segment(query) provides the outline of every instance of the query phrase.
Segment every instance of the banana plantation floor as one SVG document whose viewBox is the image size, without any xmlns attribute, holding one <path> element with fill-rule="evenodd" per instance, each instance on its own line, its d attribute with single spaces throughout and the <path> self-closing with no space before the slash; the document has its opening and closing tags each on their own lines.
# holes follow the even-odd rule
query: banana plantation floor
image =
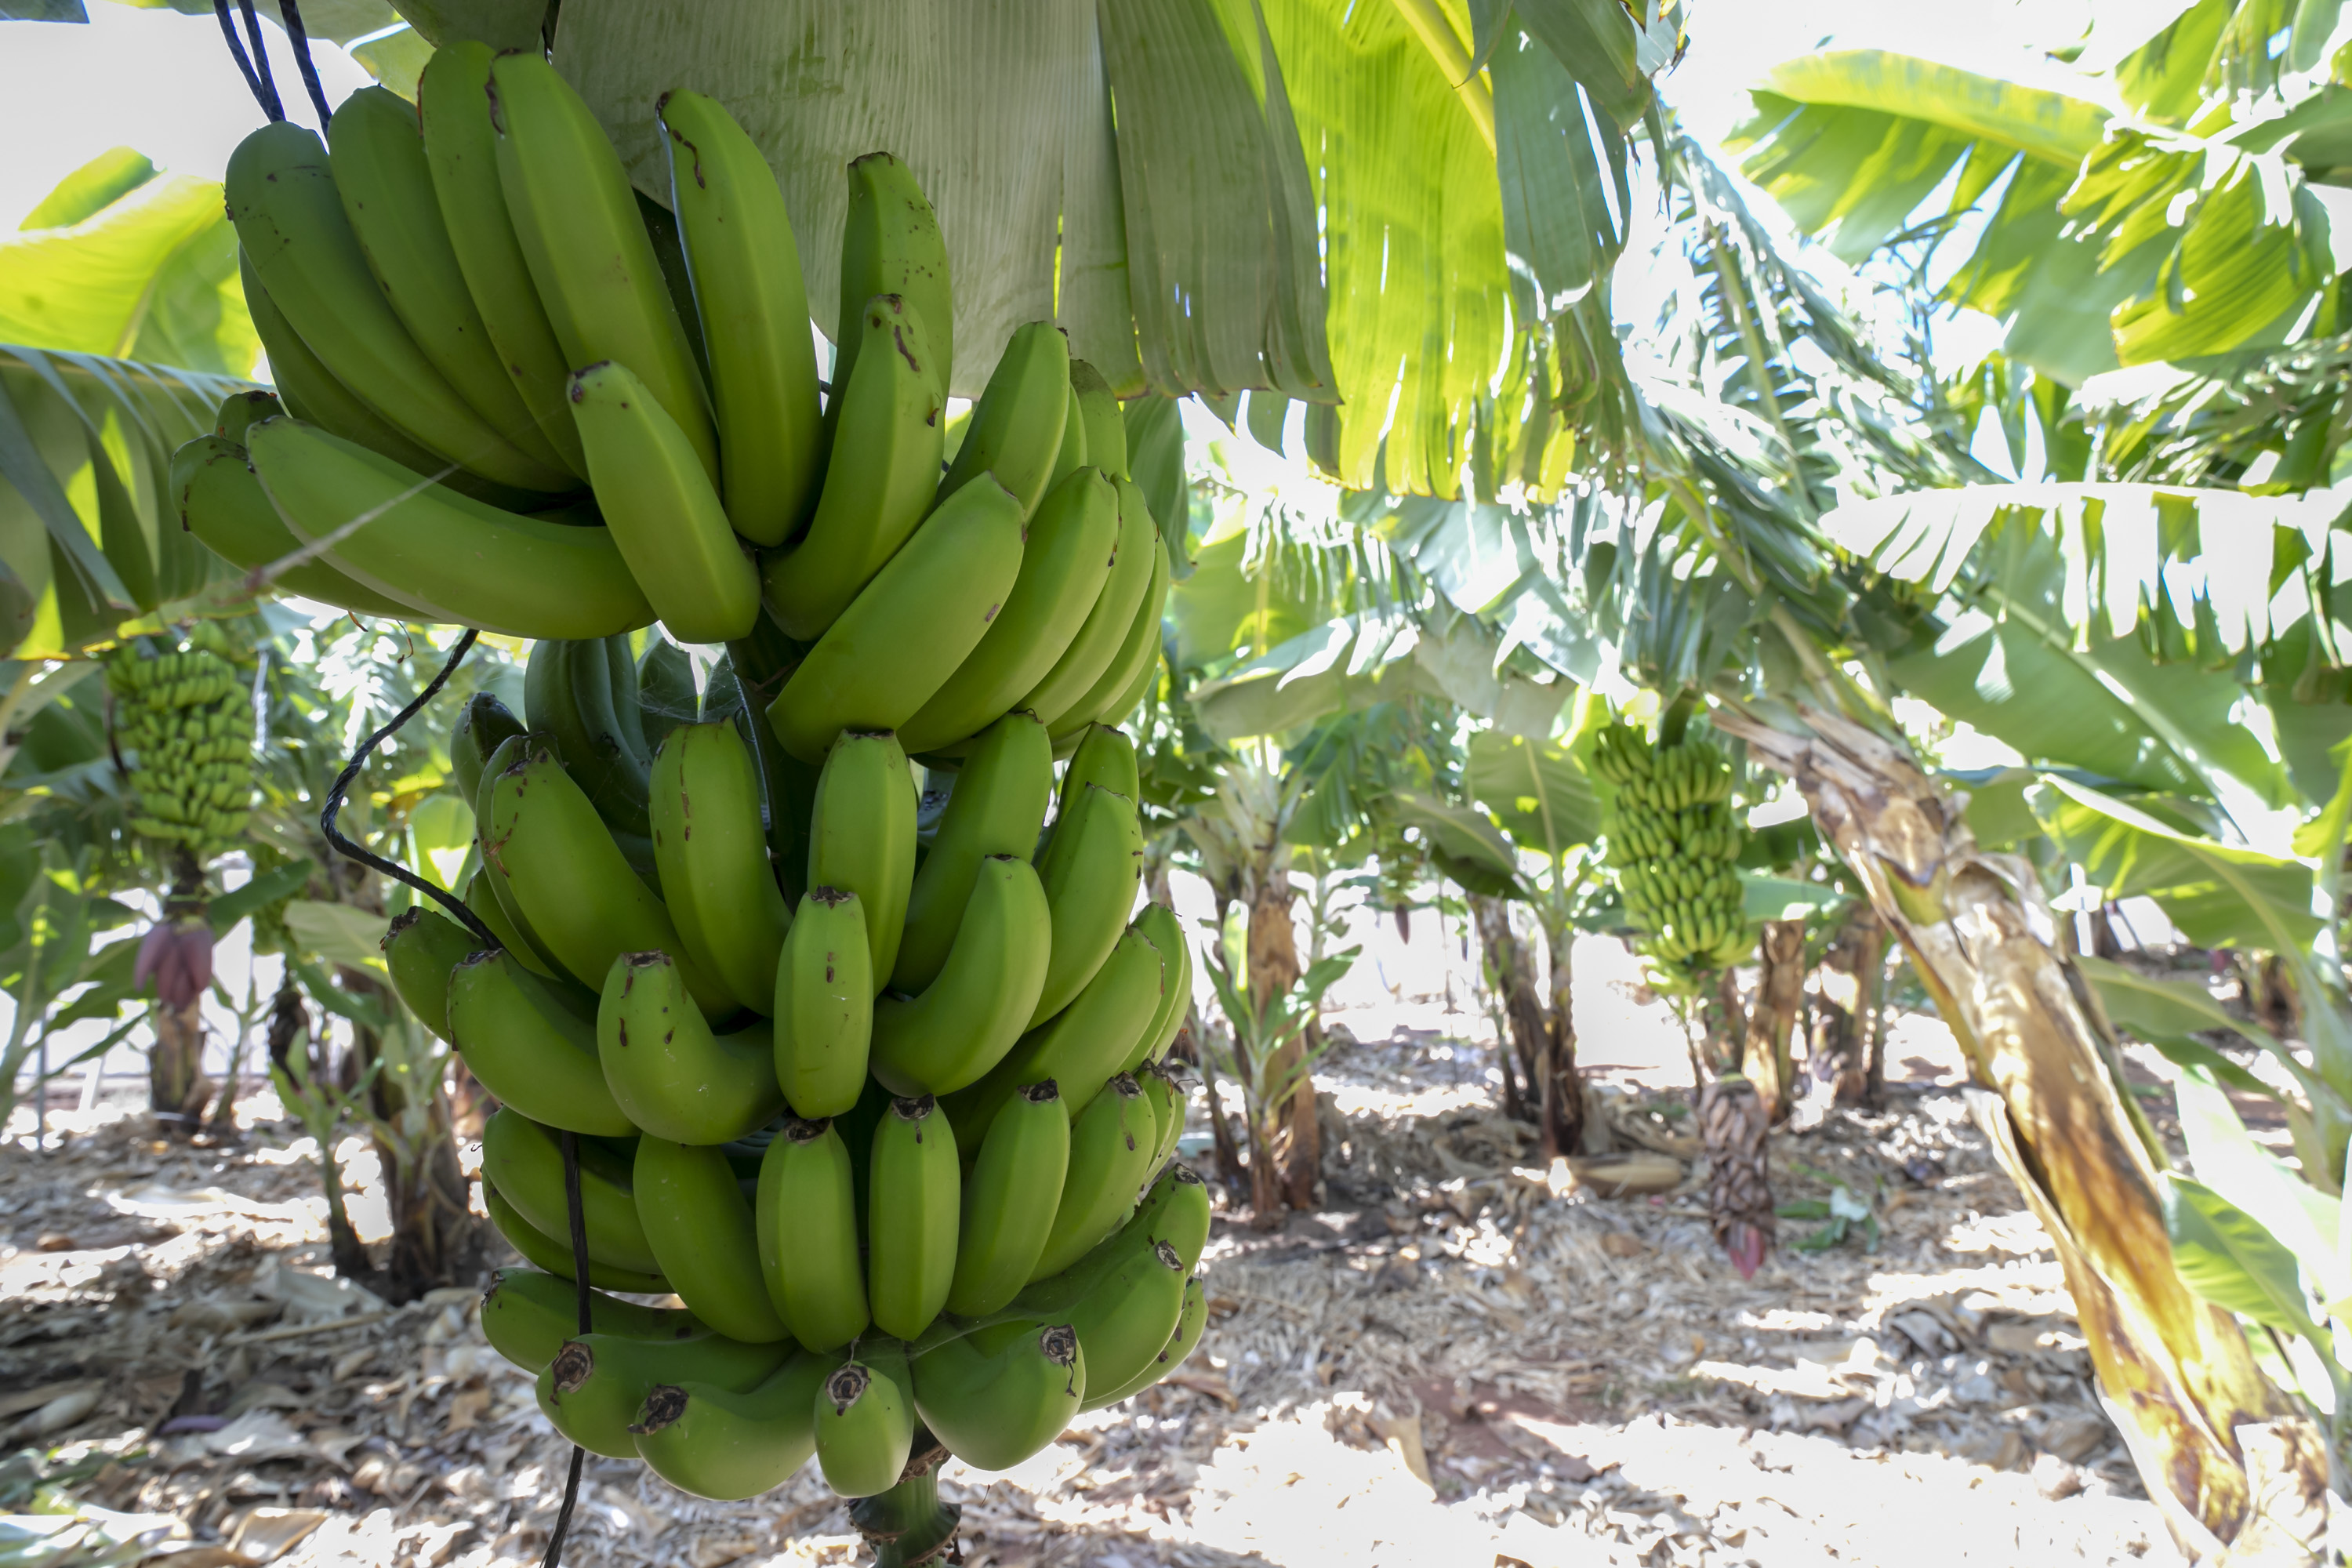
<svg viewBox="0 0 2352 1568">
<path fill-rule="evenodd" d="M 1206 1260 L 1213 1321 L 1192 1363 L 1127 1410 L 1093 1415 L 1018 1471 L 987 1479 L 950 1467 L 944 1491 L 965 1506 L 964 1562 L 976 1564 L 1761 1564 L 2177 1561 L 2096 1403 L 2053 1258 L 1948 1085 L 1900 1084 L 1883 1113 L 1808 1109 L 1772 1142 L 1777 1194 L 1866 1212 L 1837 1247 L 1794 1248 L 1828 1221 L 1783 1220 L 1781 1250 L 1748 1281 L 1713 1247 L 1691 1191 L 1601 1201 L 1537 1169 L 1525 1135 L 1491 1111 L 1490 1052 L 1401 1027 L 1391 1039 L 1336 1050 L 1328 1069 L 1328 1209 L 1270 1233 L 1221 1221 Z M 0 1151 L 0 1453 L 47 1447 L 82 1475 L 68 1494 L 169 1531 L 172 1564 L 526 1564 L 543 1552 L 567 1454 L 535 1408 L 529 1382 L 484 1345 L 464 1289 L 394 1311 L 328 1277 L 314 1152 L 262 1094 L 237 1145 L 193 1149 L 155 1142 L 128 1110 L 88 1112 L 62 1151 L 31 1154 L 23 1116 Z M 568 1563 L 593 1565 L 849 1563 L 856 1555 L 845 1512 L 810 1472 L 755 1503 L 701 1503 L 625 1464 L 590 1459 Z M 1629 1141 L 1679 1152 L 1681 1096 L 1636 1066 L 1610 1072 L 1610 1119 Z M 345 1145 L 361 1230 L 382 1227 L 369 1153 Z M 0 1514 L 26 1511 L 32 1469 L 0 1463 Z"/>
</svg>

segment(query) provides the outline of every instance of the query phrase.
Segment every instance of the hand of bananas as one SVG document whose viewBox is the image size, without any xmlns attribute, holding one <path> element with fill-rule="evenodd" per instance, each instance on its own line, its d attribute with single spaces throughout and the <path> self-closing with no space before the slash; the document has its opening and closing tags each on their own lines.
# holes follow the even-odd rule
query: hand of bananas
<svg viewBox="0 0 2352 1568">
<path fill-rule="evenodd" d="M 1733 780 L 1724 752 L 1709 741 L 1688 741 L 1674 746 L 1654 745 L 1634 727 L 1620 723 L 1603 728 L 1595 738 L 1594 773 L 1615 788 L 1614 808 L 1608 827 L 1608 858 L 1633 923 L 1649 933 L 1639 948 L 1664 974 L 1683 982 L 1740 961 L 1752 945 L 1744 916 L 1742 886 L 1734 868 L 1746 835 L 1728 805 Z"/>
<path fill-rule="evenodd" d="M 908 753 L 955 756 L 1004 712 L 1032 710 L 1061 744 L 1133 709 L 1156 669 L 1169 556 L 1128 466 L 1118 405 L 1049 321 L 1013 333 L 943 475 L 944 403 L 954 344 L 947 255 L 931 207 L 903 164 L 881 153 L 851 163 L 832 397 L 822 405 L 798 250 L 777 181 L 752 139 L 710 98 L 676 90 L 657 107 L 672 187 L 669 212 L 640 201 L 592 111 L 542 57 L 452 42 L 423 71 L 415 108 L 379 87 L 354 92 L 332 116 L 327 139 L 281 121 L 245 139 L 226 181 L 248 300 L 278 392 L 232 399 L 216 431 L 176 454 L 173 485 L 185 525 L 218 554 L 252 572 L 274 566 L 285 589 L 365 614 L 444 621 L 530 638 L 590 640 L 661 622 L 679 643 L 745 638 L 765 611 L 804 652 L 770 710 L 783 749 L 816 764 L 844 731 L 895 731 Z"/>
<path fill-rule="evenodd" d="M 502 1103 L 484 1133 L 484 1195 L 494 1222 L 536 1269 L 501 1275 L 483 1311 L 491 1342 L 540 1377 L 540 1401 L 559 1430 L 601 1455 L 642 1457 L 684 1489 L 731 1500 L 775 1487 L 814 1452 L 836 1491 L 869 1496 L 898 1482 L 917 1421 L 976 1468 L 1009 1468 L 1052 1441 L 1077 1411 L 1119 1401 L 1183 1362 L 1205 1321 L 1195 1268 L 1209 1228 L 1207 1189 L 1171 1157 L 1184 1101 L 1160 1063 L 1192 996 L 1192 956 L 1172 912 L 1156 904 L 1129 924 L 1141 873 L 1135 751 L 1121 731 L 1089 726 L 1056 784 L 1051 731 L 1026 710 L 1000 717 L 971 742 L 919 847 L 916 774 L 892 731 L 845 729 L 812 769 L 783 752 L 722 657 L 698 707 L 660 647 L 635 666 L 622 637 L 536 644 L 526 672 L 524 721 L 485 694 L 468 703 L 451 742 L 455 782 L 474 799 L 481 866 L 465 897 L 503 945 L 487 952 L 463 926 L 422 910 L 401 915 L 383 942 L 394 986 Z M 578 1336 L 560 1132 L 577 1133 L 589 1282 L 606 1290 L 677 1293 L 686 1309 L 660 1312 L 599 1296 L 593 1332 Z M 780 883 L 772 847 L 794 856 Z"/>
<path fill-rule="evenodd" d="M 110 659 L 106 679 L 115 700 L 115 735 L 128 760 L 137 800 L 131 825 L 146 837 L 185 846 L 200 863 L 224 850 L 242 834 L 252 798 L 253 706 L 247 686 L 226 657 L 228 640 L 212 623 L 197 622 L 186 649 L 147 658 L 127 643 Z"/>
</svg>

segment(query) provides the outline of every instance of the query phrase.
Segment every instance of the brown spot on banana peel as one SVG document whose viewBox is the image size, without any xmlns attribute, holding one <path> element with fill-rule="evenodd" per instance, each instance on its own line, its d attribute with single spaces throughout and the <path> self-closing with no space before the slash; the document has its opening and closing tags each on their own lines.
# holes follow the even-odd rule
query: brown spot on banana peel
<svg viewBox="0 0 2352 1568">
<path fill-rule="evenodd" d="M 594 1353 L 590 1348 L 578 1340 L 568 1340 L 562 1345 L 551 1365 L 553 1388 L 560 1394 L 576 1393 L 594 1372 Z"/>
<path fill-rule="evenodd" d="M 1052 1363 L 1064 1368 L 1067 1375 L 1065 1392 L 1076 1397 L 1078 1394 L 1075 1377 L 1078 1343 L 1073 1324 L 1048 1325 L 1041 1333 L 1039 1342 L 1041 1352 Z"/>
<path fill-rule="evenodd" d="M 683 1417 L 690 1400 L 686 1391 L 674 1385 L 656 1384 L 649 1390 L 641 1408 L 639 1421 L 626 1428 L 632 1435 L 646 1435 L 661 1431 Z"/>
<path fill-rule="evenodd" d="M 836 1416 L 844 1415 L 864 1394 L 870 1384 L 872 1375 L 866 1367 L 854 1362 L 845 1363 L 829 1375 L 824 1386 L 824 1397 L 834 1405 Z"/>
</svg>

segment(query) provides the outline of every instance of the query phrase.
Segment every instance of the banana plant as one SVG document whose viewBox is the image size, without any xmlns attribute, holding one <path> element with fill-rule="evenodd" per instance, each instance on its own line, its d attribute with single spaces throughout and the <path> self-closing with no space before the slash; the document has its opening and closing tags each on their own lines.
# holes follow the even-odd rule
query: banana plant
<svg viewBox="0 0 2352 1568">
<path fill-rule="evenodd" d="M 18 1102 L 17 1080 L 27 1060 L 38 1059 L 30 1091 L 40 1102 L 50 1078 L 110 1050 L 143 1020 L 139 1013 L 63 1060 L 49 1059 L 51 1037 L 86 1020 L 115 1020 L 139 989 L 132 973 L 139 943 L 121 941 L 100 944 L 95 939 L 135 918 L 131 908 L 96 891 L 86 878 L 90 854 L 71 858 L 58 843 L 37 838 L 20 825 L 0 830 L 0 890 L 13 894 L 5 927 L 0 927 L 0 981 L 14 1005 L 5 1042 L 0 1044 L 0 1121 Z"/>
</svg>

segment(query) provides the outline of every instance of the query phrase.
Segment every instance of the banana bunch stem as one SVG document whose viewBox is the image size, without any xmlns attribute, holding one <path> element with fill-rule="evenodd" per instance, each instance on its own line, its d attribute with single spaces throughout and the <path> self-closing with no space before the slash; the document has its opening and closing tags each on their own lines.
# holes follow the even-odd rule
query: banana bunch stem
<svg viewBox="0 0 2352 1568">
<path fill-rule="evenodd" d="M 942 1502 L 938 1496 L 939 1468 L 948 1453 L 925 1432 L 917 1433 L 917 1458 L 909 1462 L 908 1474 L 897 1486 L 853 1504 L 850 1517 L 874 1552 L 876 1568 L 904 1568 L 941 1559 L 956 1535 L 961 1515 L 961 1506 Z"/>
</svg>

